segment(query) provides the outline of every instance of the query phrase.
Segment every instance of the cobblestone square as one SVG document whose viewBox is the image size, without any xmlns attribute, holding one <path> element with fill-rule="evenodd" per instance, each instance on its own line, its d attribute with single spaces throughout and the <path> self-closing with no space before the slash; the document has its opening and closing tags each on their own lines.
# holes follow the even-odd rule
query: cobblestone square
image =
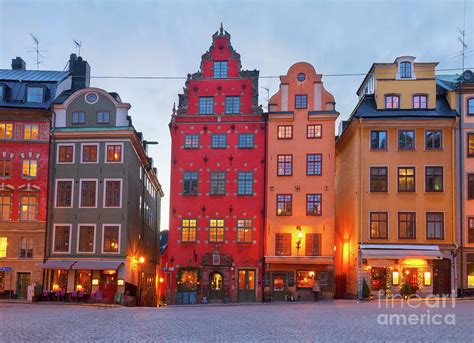
<svg viewBox="0 0 474 343">
<path fill-rule="evenodd" d="M 368 303 L 357 303 L 353 301 L 330 301 L 317 303 L 295 303 L 211 306 L 190 306 L 157 308 L 108 308 L 92 306 L 44 304 L 18 304 L 4 303 L 0 304 L 0 342 L 45 342 L 74 341 L 133 342 L 154 341 L 164 342 L 199 341 L 241 342 L 246 341 L 271 341 L 292 342 L 296 341 L 343 342 L 384 341 L 426 341 L 449 342 L 474 342 L 474 301 L 456 301 L 453 309 L 450 303 L 446 304 L 446 308 L 433 308 L 423 302 L 413 303 L 412 307 L 398 302 L 385 308 L 385 304 L 380 307 L 376 301 Z M 391 326 L 379 323 L 385 314 L 425 316 L 425 325 L 405 323 L 398 317 L 399 325 L 394 321 Z M 445 318 L 450 318 L 448 324 L 444 323 Z M 426 323 L 429 314 L 430 322 Z M 433 322 L 444 322 L 440 325 Z"/>
</svg>

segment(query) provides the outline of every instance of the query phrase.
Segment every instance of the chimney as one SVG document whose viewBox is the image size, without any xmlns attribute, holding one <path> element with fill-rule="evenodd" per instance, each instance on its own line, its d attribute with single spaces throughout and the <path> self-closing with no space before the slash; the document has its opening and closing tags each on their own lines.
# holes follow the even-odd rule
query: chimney
<svg viewBox="0 0 474 343">
<path fill-rule="evenodd" d="M 78 56 L 74 53 L 70 55 L 69 66 L 69 70 L 72 75 L 72 90 L 77 90 L 89 87 L 90 83 L 90 66 L 87 61 L 83 60 L 82 57 Z"/>
<path fill-rule="evenodd" d="M 12 65 L 11 63 L 12 70 L 26 70 L 26 64 L 24 60 L 20 57 L 16 57 L 15 59 L 12 59 Z"/>
</svg>

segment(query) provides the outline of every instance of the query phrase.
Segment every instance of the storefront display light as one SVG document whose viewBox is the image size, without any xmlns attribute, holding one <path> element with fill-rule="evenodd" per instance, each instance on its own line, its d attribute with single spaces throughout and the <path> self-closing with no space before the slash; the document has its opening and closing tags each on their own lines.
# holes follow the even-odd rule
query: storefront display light
<svg viewBox="0 0 474 343">
<path fill-rule="evenodd" d="M 392 285 L 396 286 L 399 285 L 399 272 L 397 271 L 393 271 L 392 276 Z"/>
<path fill-rule="evenodd" d="M 99 285 L 99 279 L 92 279 L 92 285 L 95 286 Z"/>
<path fill-rule="evenodd" d="M 430 286 L 431 284 L 431 272 L 427 271 L 425 272 L 424 273 L 424 286 Z"/>
<path fill-rule="evenodd" d="M 124 280 L 122 279 L 118 279 L 117 281 L 117 285 L 120 286 L 124 286 Z"/>
</svg>

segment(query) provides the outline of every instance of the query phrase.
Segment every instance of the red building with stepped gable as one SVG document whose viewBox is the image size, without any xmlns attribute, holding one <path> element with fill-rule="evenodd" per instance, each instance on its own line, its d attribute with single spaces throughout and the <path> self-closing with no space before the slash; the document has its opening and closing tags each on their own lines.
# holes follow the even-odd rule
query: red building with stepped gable
<svg viewBox="0 0 474 343">
<path fill-rule="evenodd" d="M 262 110 L 258 105 L 258 71 L 241 70 L 240 55 L 231 47 L 230 34 L 221 27 L 212 37 L 213 41 L 209 50 L 202 56 L 200 72 L 188 75 L 183 94 L 179 95 L 178 110 L 174 109 L 170 125 L 170 132 L 172 140 L 169 243 L 167 253 L 168 259 L 163 268 L 166 281 L 168 303 L 232 302 L 261 301 L 262 287 L 263 225 L 264 213 L 265 125 Z"/>
</svg>

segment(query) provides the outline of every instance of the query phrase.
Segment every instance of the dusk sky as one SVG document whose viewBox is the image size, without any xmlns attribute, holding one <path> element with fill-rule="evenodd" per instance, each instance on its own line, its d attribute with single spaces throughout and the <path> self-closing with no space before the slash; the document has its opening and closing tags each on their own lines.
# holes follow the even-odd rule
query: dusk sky
<svg viewBox="0 0 474 343">
<path fill-rule="evenodd" d="M 31 33 L 38 37 L 43 54 L 40 66 L 41 70 L 63 70 L 71 52 L 77 52 L 73 44 L 73 39 L 82 41 L 81 55 L 91 64 L 92 76 L 170 76 L 183 77 L 198 70 L 201 56 L 210 46 L 212 34 L 224 23 L 224 27 L 232 36 L 232 45 L 241 55 L 243 69 L 259 69 L 261 76 L 284 75 L 292 64 L 299 61 L 306 61 L 314 65 L 318 73 L 329 74 L 323 80 L 326 88 L 336 98 L 336 109 L 341 113 L 339 120 L 349 116 L 357 101 L 355 93 L 364 76 L 329 76 L 333 74 L 366 73 L 373 62 L 392 62 L 397 56 L 406 55 L 416 56 L 418 61 L 439 61 L 438 69 L 440 74 L 461 72 L 439 70 L 461 67 L 459 35 L 457 27 L 462 28 L 464 1 L 136 1 L 20 1 L 0 0 L 0 68 L 9 70 L 12 57 L 21 56 L 26 61 L 28 69 L 36 69 Z M 119 93 L 123 101 L 131 103 L 130 115 L 137 130 L 144 133 L 145 139 L 158 141 L 160 145 L 150 147 L 165 194 L 162 212 L 162 229 L 168 229 L 170 161 L 170 141 L 168 126 L 172 107 L 184 85 L 184 80 L 158 80 L 102 79 L 93 78 L 90 85 Z M 474 0 L 466 0 L 465 4 L 467 56 L 465 66 L 474 70 Z M 270 95 L 278 90 L 279 78 L 262 78 L 259 85 L 270 89 Z M 260 87 L 260 103 L 265 106 L 267 93 Z"/>
</svg>

